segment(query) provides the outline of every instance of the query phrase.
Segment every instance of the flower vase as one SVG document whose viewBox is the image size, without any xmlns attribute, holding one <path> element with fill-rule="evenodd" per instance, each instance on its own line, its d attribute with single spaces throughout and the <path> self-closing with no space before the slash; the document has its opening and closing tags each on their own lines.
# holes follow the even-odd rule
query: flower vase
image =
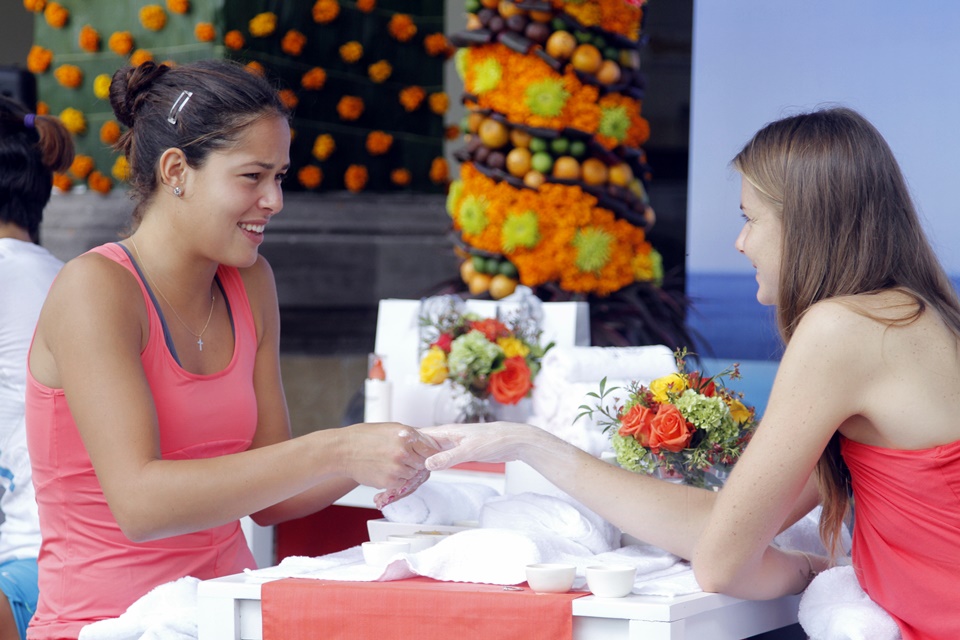
<svg viewBox="0 0 960 640">
<path fill-rule="evenodd" d="M 478 395 L 467 390 L 460 386 L 447 382 L 440 394 L 435 409 L 434 424 L 463 423 L 482 423 L 496 421 L 494 402 L 488 395 Z"/>
<path fill-rule="evenodd" d="M 487 397 L 481 397 L 471 393 L 467 393 L 456 419 L 457 423 L 482 423 L 493 422 L 497 419 L 494 414 L 491 398 Z"/>
</svg>

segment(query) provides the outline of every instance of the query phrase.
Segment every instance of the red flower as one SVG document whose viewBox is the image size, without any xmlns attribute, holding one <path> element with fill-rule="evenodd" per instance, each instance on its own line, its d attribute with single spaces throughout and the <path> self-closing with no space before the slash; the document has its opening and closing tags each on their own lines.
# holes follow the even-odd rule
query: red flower
<svg viewBox="0 0 960 640">
<path fill-rule="evenodd" d="M 516 404 L 529 393 L 532 388 L 531 373 L 525 359 L 521 355 L 505 359 L 505 368 L 501 371 L 491 374 L 488 386 L 489 391 L 495 400 L 503 404 Z"/>
<path fill-rule="evenodd" d="M 691 441 L 693 430 L 676 406 L 668 404 L 663 404 L 651 422 L 651 426 L 649 448 L 655 453 L 659 453 L 660 448 L 673 452 L 678 452 L 687 447 Z"/>
<path fill-rule="evenodd" d="M 505 337 L 509 335 L 509 330 L 503 323 L 493 318 L 470 322 L 470 329 L 483 332 L 489 342 L 496 342 L 497 338 L 501 337 Z"/>
<path fill-rule="evenodd" d="M 713 397 L 716 392 L 716 386 L 712 378 L 708 379 L 705 383 L 699 372 L 693 372 L 687 375 L 689 388 L 690 388 L 702 394 L 707 397 Z"/>
<path fill-rule="evenodd" d="M 443 333 L 437 338 L 438 339 L 429 346 L 434 347 L 438 347 L 446 353 L 450 352 L 453 339 L 452 335 L 448 333 Z"/>
<path fill-rule="evenodd" d="M 620 418 L 621 426 L 618 431 L 619 435 L 625 437 L 634 437 L 642 447 L 649 447 L 652 422 L 656 414 L 654 411 L 640 404 L 636 404 Z"/>
</svg>

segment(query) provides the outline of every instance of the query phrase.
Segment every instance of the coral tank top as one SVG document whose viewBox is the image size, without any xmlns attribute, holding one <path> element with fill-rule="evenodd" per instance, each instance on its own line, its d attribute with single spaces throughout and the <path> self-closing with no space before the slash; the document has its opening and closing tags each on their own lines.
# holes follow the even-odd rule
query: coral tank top
<svg viewBox="0 0 960 640">
<path fill-rule="evenodd" d="M 909 451 L 871 446 L 841 438 L 841 453 L 851 473 L 855 507 L 855 521 L 853 537 L 853 562 L 860 584 L 869 596 L 896 619 L 905 640 L 960 639 L 960 441 L 928 449 Z"/>
<path fill-rule="evenodd" d="M 62 389 L 51 389 L 37 382 L 28 372 L 26 402 L 28 447 L 33 467 L 42 538 L 39 559 L 39 602 L 28 632 L 29 639 L 76 638 L 84 625 L 97 620 L 116 617 L 155 586 L 186 576 L 206 579 L 240 572 L 255 566 L 238 521 L 198 532 L 137 544 L 125 538 L 111 512 L 82 441 Z M 149 335 L 141 359 L 158 414 L 161 453 L 164 459 L 202 459 L 245 451 L 251 444 L 257 424 L 257 406 L 252 383 L 257 341 L 252 314 L 242 279 L 235 268 L 220 266 L 217 277 L 231 313 L 234 332 L 234 355 L 225 369 L 213 375 L 197 375 L 181 369 L 165 337 L 165 325 L 149 290 L 124 247 L 114 242 L 91 250 L 125 266 L 139 281 L 149 314 Z"/>
</svg>

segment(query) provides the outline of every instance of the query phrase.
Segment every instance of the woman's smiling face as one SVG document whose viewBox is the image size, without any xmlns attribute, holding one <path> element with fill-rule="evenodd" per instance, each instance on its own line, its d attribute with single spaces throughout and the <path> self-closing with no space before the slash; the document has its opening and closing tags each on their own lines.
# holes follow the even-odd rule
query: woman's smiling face
<svg viewBox="0 0 960 640">
<path fill-rule="evenodd" d="M 782 238 L 782 222 L 775 210 L 765 202 L 760 193 L 746 179 L 742 179 L 741 200 L 741 208 L 745 222 L 735 244 L 736 248 L 750 260 L 756 270 L 756 277 L 758 284 L 757 298 L 760 303 L 766 305 L 776 305 L 779 284 Z"/>
</svg>

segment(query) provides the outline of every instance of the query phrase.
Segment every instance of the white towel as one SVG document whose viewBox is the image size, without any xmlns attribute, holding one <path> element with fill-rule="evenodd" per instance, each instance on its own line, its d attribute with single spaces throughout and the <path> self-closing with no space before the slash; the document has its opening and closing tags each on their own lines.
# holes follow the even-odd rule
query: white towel
<svg viewBox="0 0 960 640">
<path fill-rule="evenodd" d="M 95 622 L 83 627 L 79 634 L 79 640 L 196 640 L 198 636 L 197 587 L 199 579 L 188 576 L 175 581 L 159 585 L 136 601 L 119 617 Z"/>
<path fill-rule="evenodd" d="M 452 483 L 429 481 L 422 485 L 413 493 L 382 508 L 382 513 L 388 521 L 409 524 L 428 524 L 451 525 L 457 521 L 478 521 L 481 508 L 486 500 L 500 494 L 491 487 L 476 483 Z"/>
<path fill-rule="evenodd" d="M 890 615 L 870 599 L 860 586 L 852 566 L 839 566 L 820 573 L 807 588 L 800 601 L 798 619 L 805 633 L 813 640 L 898 640 L 901 636 L 898 626 Z"/>
<path fill-rule="evenodd" d="M 525 492 L 486 500 L 480 513 L 480 525 L 484 528 L 499 528 L 514 529 L 533 534 L 554 534 L 584 546 L 584 553 L 597 554 L 613 550 L 620 546 L 621 532 L 617 528 L 574 500 L 531 492 Z"/>
</svg>

